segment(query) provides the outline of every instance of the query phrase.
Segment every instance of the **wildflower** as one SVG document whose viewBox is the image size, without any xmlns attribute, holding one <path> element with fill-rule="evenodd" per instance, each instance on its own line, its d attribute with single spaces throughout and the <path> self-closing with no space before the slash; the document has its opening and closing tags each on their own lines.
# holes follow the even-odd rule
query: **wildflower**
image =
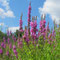
<svg viewBox="0 0 60 60">
<path fill-rule="evenodd" d="M 3 41 L 6 42 L 5 36 L 4 38 L 3 36 Z"/>
<path fill-rule="evenodd" d="M 16 49 L 16 47 L 17 46 L 13 45 L 13 49 Z"/>
<path fill-rule="evenodd" d="M 0 47 L 0 54 L 3 54 L 3 51 Z"/>
<path fill-rule="evenodd" d="M 27 43 L 28 45 L 29 39 L 29 34 L 27 28 L 25 26 L 24 36 L 23 36 L 25 40 Z"/>
<path fill-rule="evenodd" d="M 17 59 L 18 57 L 18 55 L 16 54 L 18 54 L 16 50 L 16 46 L 14 44 L 13 47 L 13 51 Z"/>
<path fill-rule="evenodd" d="M 31 15 L 31 2 L 30 2 L 28 10 L 28 31 L 30 35 L 30 23 L 31 19 L 30 21 Z"/>
<path fill-rule="evenodd" d="M 4 46 L 4 42 L 2 42 L 1 44 L 2 48 Z"/>
<path fill-rule="evenodd" d="M 14 40 L 14 35 L 12 35 L 12 39 Z"/>
<path fill-rule="evenodd" d="M 6 55 L 9 56 L 9 51 L 8 52 L 7 50 Z"/>
<path fill-rule="evenodd" d="M 37 21 L 35 21 L 37 20 L 33 21 L 30 23 L 31 27 L 31 31 L 30 29 L 31 35 L 34 41 L 37 37 L 36 31 L 37 32 L 38 31 L 37 26 Z"/>
<path fill-rule="evenodd" d="M 6 48 L 6 44 L 4 44 L 3 48 Z"/>
<path fill-rule="evenodd" d="M 20 25 L 20 32 L 23 32 L 22 25 L 23 21 L 22 23 L 22 16 L 21 14 Z"/>
<path fill-rule="evenodd" d="M 9 31 L 7 29 L 7 36 L 9 36 Z"/>
<path fill-rule="evenodd" d="M 3 42 L 2 41 L 1 46 L 2 48 L 6 48 L 6 44 Z"/>
<path fill-rule="evenodd" d="M 23 34 L 23 38 L 26 39 L 26 36 L 24 35 Z"/>
<path fill-rule="evenodd" d="M 8 36 L 7 42 L 8 40 L 8 45 L 10 42 L 10 38 Z"/>
<path fill-rule="evenodd" d="M 10 42 L 9 46 L 10 50 L 12 48 L 12 44 Z"/>
<path fill-rule="evenodd" d="M 16 42 L 16 36 L 14 39 L 14 42 Z"/>
</svg>

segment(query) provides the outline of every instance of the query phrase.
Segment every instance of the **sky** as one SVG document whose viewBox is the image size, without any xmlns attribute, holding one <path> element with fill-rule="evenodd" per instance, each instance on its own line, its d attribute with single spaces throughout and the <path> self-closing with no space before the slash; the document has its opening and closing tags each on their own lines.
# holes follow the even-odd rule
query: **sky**
<svg viewBox="0 0 60 60">
<path fill-rule="evenodd" d="M 18 30 L 19 28 L 19 22 L 21 14 L 22 12 L 23 14 L 23 18 L 22 16 L 23 24 L 23 29 L 26 25 L 27 27 L 27 22 L 28 16 L 27 17 L 28 13 L 29 2 L 31 1 L 31 8 L 32 6 L 31 14 L 31 18 L 33 16 L 37 16 L 38 17 L 37 20 L 37 24 L 38 24 L 37 28 L 39 29 L 39 23 L 41 19 L 41 14 L 45 13 L 46 15 L 46 26 L 49 21 L 49 27 L 52 28 L 53 28 L 54 24 L 53 26 L 53 22 L 55 19 L 56 24 L 59 24 L 60 15 L 59 11 L 60 13 L 60 0 L 56 1 L 58 0 L 5 0 L 0 0 L 0 28 L 3 32 L 7 32 L 6 31 L 7 28 L 13 32 L 15 32 L 17 28 Z M 2 24 L 2 28 L 1 26 Z"/>
</svg>

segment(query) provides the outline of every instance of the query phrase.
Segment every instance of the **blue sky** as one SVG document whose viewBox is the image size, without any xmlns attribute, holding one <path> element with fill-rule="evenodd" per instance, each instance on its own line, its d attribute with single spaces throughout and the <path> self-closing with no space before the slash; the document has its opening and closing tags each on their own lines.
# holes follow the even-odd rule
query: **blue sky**
<svg viewBox="0 0 60 60">
<path fill-rule="evenodd" d="M 30 0 L 9 0 L 8 3 L 10 4 L 7 4 L 9 8 L 8 10 L 4 8 L 6 8 L 6 6 L 3 6 L 0 2 L 0 8 L 5 9 L 3 10 L 8 11 L 9 10 L 13 12 L 11 17 L 9 14 L 8 18 L 6 13 L 6 16 L 0 17 L 0 23 L 4 23 L 2 30 L 4 32 L 6 32 L 6 28 L 8 28 L 5 26 L 12 27 L 19 27 L 19 21 L 21 13 L 22 11 L 23 15 L 23 19 L 22 17 L 23 23 L 23 28 L 26 24 L 27 26 L 27 20 L 28 16 L 27 18 L 28 13 L 28 9 Z M 40 6 L 42 9 L 43 7 L 43 6 L 46 1 L 47 0 L 31 0 L 31 5 L 32 9 L 31 12 L 31 16 L 38 16 L 37 25 L 38 23 L 38 29 L 39 27 L 39 23 L 41 19 L 40 20 L 41 15 L 39 11 Z M 49 25 L 51 29 L 53 27 L 53 23 L 52 19 L 48 13 L 46 16 L 46 23 L 47 21 L 46 25 L 49 21 Z M 8 0 L 6 0 L 6 1 L 7 1 Z"/>
</svg>

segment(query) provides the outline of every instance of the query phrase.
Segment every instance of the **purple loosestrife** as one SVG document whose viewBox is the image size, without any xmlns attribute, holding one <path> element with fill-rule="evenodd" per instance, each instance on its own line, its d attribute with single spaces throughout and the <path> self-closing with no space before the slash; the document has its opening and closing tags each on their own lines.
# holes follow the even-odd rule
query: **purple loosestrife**
<svg viewBox="0 0 60 60">
<path fill-rule="evenodd" d="M 52 32 L 52 39 L 55 40 L 56 43 L 56 37 L 55 39 L 56 33 L 54 29 Z"/>
<path fill-rule="evenodd" d="M 51 32 L 48 36 L 48 42 L 51 46 L 52 45 L 54 40 L 52 38 L 52 34 Z"/>
<path fill-rule="evenodd" d="M 16 46 L 14 44 L 13 46 L 13 50 L 16 50 Z"/>
<path fill-rule="evenodd" d="M 23 38 L 26 39 L 26 35 L 24 33 Z"/>
<path fill-rule="evenodd" d="M 29 41 L 29 34 L 26 26 L 25 29 L 23 37 L 24 39 L 27 43 L 28 45 Z"/>
<path fill-rule="evenodd" d="M 14 42 L 16 42 L 16 36 L 14 39 Z"/>
<path fill-rule="evenodd" d="M 12 38 L 14 41 L 15 43 L 17 41 L 15 36 L 13 35 L 12 34 Z"/>
<path fill-rule="evenodd" d="M 37 36 L 38 38 L 37 33 L 38 29 L 37 28 L 37 16 L 34 22 L 34 18 L 36 17 L 32 17 L 32 22 L 30 24 L 31 28 L 30 32 L 31 32 L 32 39 L 34 40 L 32 42 L 35 46 L 35 41 L 38 41 L 37 40 Z M 38 42 L 36 42 L 36 43 L 37 43 Z"/>
<path fill-rule="evenodd" d="M 7 40 L 8 44 L 10 43 L 10 39 L 9 36 Z"/>
<path fill-rule="evenodd" d="M 13 48 L 12 47 L 12 43 L 9 44 L 9 49 Z"/>
<path fill-rule="evenodd" d="M 12 32 L 10 30 L 10 35 L 12 35 Z"/>
<path fill-rule="evenodd" d="M 9 30 L 7 30 L 7 36 L 9 36 L 10 32 L 9 34 Z"/>
<path fill-rule="evenodd" d="M 5 37 L 4 36 L 3 38 L 4 44 L 6 41 Z"/>
<path fill-rule="evenodd" d="M 41 20 L 40 23 L 40 36 L 44 36 L 43 37 L 45 41 L 46 30 L 45 25 L 46 21 L 45 20 Z"/>
<path fill-rule="evenodd" d="M 28 10 L 28 31 L 30 35 L 30 26 L 31 18 L 30 20 L 31 16 L 31 2 L 30 2 Z"/>
<path fill-rule="evenodd" d="M 4 45 L 4 42 L 1 42 L 1 47 L 5 46 Z"/>
<path fill-rule="evenodd" d="M 55 39 L 56 33 L 54 29 L 53 28 L 52 35 L 53 42 L 55 42 L 53 48 L 55 48 L 56 44 L 56 37 Z"/>
<path fill-rule="evenodd" d="M 46 27 L 46 35 L 45 37 L 47 40 L 48 36 L 48 35 L 50 31 L 49 26 L 49 21 Z"/>
<path fill-rule="evenodd" d="M 55 34 L 56 36 L 55 31 L 55 30 L 53 28 L 52 35 L 55 39 Z"/>
<path fill-rule="evenodd" d="M 23 25 L 22 19 L 22 15 L 21 13 L 20 24 L 20 32 L 23 32 L 22 23 Z"/>
<path fill-rule="evenodd" d="M 5 43 L 3 48 L 6 48 L 6 44 Z"/>
<path fill-rule="evenodd" d="M 6 44 L 3 42 L 2 41 L 1 46 L 2 48 L 6 48 Z"/>
<path fill-rule="evenodd" d="M 31 35 L 34 40 L 36 40 L 37 36 L 36 32 L 38 31 L 37 26 L 37 21 L 35 21 L 37 20 L 33 21 L 30 23 L 31 27 Z"/>
<path fill-rule="evenodd" d="M 18 42 L 18 47 L 21 48 L 22 48 L 23 45 L 22 40 Z"/>
<path fill-rule="evenodd" d="M 14 44 L 13 46 L 13 51 L 17 59 L 18 59 L 18 55 L 16 54 L 18 54 L 16 50 L 16 46 Z"/>
<path fill-rule="evenodd" d="M 6 51 L 6 55 L 9 56 L 9 51 Z"/>
<path fill-rule="evenodd" d="M 3 51 L 0 47 L 0 54 L 3 54 Z"/>
<path fill-rule="evenodd" d="M 27 29 L 25 34 L 26 36 L 26 42 L 29 43 L 29 34 Z"/>
</svg>

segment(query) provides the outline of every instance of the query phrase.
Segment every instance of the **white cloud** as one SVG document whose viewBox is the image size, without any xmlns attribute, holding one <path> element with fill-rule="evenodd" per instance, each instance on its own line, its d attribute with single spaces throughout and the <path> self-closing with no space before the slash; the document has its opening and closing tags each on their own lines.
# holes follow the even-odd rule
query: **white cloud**
<svg viewBox="0 0 60 60">
<path fill-rule="evenodd" d="M 4 7 L 5 7 L 6 10 L 10 9 L 9 2 L 9 0 L 0 0 L 1 5 Z"/>
<path fill-rule="evenodd" d="M 5 23 L 0 23 L 0 26 L 3 26 L 4 24 Z"/>
<path fill-rule="evenodd" d="M 17 31 L 15 30 L 19 30 L 19 27 L 10 27 L 7 29 L 13 33 Z"/>
<path fill-rule="evenodd" d="M 44 3 L 43 8 L 40 7 L 39 10 L 40 13 L 43 14 L 41 13 L 50 14 L 50 17 L 51 15 L 53 22 L 55 19 L 56 24 L 59 24 L 60 22 L 59 23 L 60 17 L 60 0 L 46 0 Z"/>
<path fill-rule="evenodd" d="M 13 12 L 10 10 L 9 10 L 5 13 L 3 14 L 7 17 L 15 17 Z"/>
<path fill-rule="evenodd" d="M 0 5 L 4 7 L 2 8 L 0 8 L 0 17 L 3 18 L 8 17 L 12 18 L 15 17 L 13 12 L 10 8 L 9 4 L 9 0 L 0 0 Z M 4 9 L 3 10 L 3 8 L 4 8 Z"/>
</svg>

